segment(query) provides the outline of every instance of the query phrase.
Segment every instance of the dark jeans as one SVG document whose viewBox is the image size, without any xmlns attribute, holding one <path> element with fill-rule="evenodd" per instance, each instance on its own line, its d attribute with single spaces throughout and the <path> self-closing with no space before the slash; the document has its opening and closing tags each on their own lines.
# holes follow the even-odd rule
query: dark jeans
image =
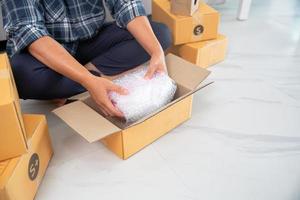
<svg viewBox="0 0 300 200">
<path fill-rule="evenodd" d="M 119 28 L 114 23 L 105 25 L 101 28 L 100 33 L 91 39 L 80 42 L 75 58 L 83 65 L 89 62 L 93 63 L 104 75 L 116 75 L 146 62 L 150 57 L 147 53 L 127 30 Z M 11 59 L 11 63 L 16 83 L 20 97 L 24 99 L 47 99 L 66 98 L 87 91 L 81 85 L 59 74 L 40 62 L 27 52 L 23 52 L 15 55 Z M 171 44 L 171 36 L 167 27 L 160 23 L 151 22 L 151 26 L 163 49 L 167 49 Z"/>
</svg>

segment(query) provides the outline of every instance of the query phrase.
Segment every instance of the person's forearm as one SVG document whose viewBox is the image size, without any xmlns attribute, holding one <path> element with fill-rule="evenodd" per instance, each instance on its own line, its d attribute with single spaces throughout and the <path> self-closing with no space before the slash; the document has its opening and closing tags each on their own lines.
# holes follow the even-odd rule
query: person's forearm
<svg viewBox="0 0 300 200">
<path fill-rule="evenodd" d="M 139 16 L 134 19 L 127 24 L 127 29 L 143 47 L 147 52 L 150 55 L 163 52 L 163 50 L 153 31 L 149 22 L 148 18 L 144 16 Z"/>
<path fill-rule="evenodd" d="M 32 43 L 28 48 L 29 52 L 37 59 L 44 64 L 55 71 L 81 84 L 84 86 L 85 83 L 91 75 L 91 73 L 74 58 L 56 41 L 49 36 L 45 36 L 40 38 Z"/>
</svg>

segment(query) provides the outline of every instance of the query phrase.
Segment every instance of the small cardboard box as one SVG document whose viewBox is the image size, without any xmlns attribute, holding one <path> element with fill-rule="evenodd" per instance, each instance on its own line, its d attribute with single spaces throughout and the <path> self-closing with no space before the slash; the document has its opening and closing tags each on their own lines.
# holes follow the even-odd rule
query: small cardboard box
<svg viewBox="0 0 300 200">
<path fill-rule="evenodd" d="M 22 155 L 22 154 L 26 153 L 27 148 L 26 139 L 26 135 L 25 131 L 19 102 L 19 98 L 18 94 L 12 73 L 7 55 L 5 54 L 0 54 L 0 161 L 3 160 Z"/>
<path fill-rule="evenodd" d="M 121 158 L 126 159 L 168 132 L 191 117 L 192 103 L 192 94 L 205 86 L 199 87 L 199 84 L 208 76 L 210 72 L 184 60 L 174 55 L 170 54 L 166 56 L 166 60 L 169 76 L 176 82 L 178 87 L 173 101 L 150 115 L 132 124 L 125 124 L 117 120 L 103 117 L 100 112 L 97 106 L 89 95 L 81 97 L 79 100 L 56 109 L 53 112 L 64 121 L 80 135 L 90 142 L 93 142 L 101 140 L 107 147 Z"/>
<path fill-rule="evenodd" d="M 24 115 L 24 122 L 28 140 L 28 152 L 22 156 L 0 162 L 0 200 L 33 200 L 38 188 L 38 187 L 41 182 L 44 175 L 50 159 L 53 153 L 50 139 L 49 137 L 47 125 L 45 117 L 42 115 Z"/>
<path fill-rule="evenodd" d="M 173 45 L 185 44 L 185 43 L 201 41 L 210 39 L 214 39 L 217 37 L 219 20 L 220 17 L 218 12 L 214 9 L 204 3 L 200 3 L 199 8 L 192 16 L 185 16 L 175 15 L 171 13 L 171 6 L 169 0 L 152 0 L 152 20 L 166 24 L 172 33 L 173 39 Z"/>
<path fill-rule="evenodd" d="M 199 2 L 202 0 L 171 0 L 171 12 L 176 15 L 192 16 L 197 10 L 199 6 Z"/>
<path fill-rule="evenodd" d="M 207 68 L 208 67 L 224 60 L 226 55 L 228 44 L 228 40 L 226 36 L 219 34 L 217 38 L 218 39 L 185 44 L 172 47 L 169 52 L 173 53 L 203 68 Z"/>
</svg>

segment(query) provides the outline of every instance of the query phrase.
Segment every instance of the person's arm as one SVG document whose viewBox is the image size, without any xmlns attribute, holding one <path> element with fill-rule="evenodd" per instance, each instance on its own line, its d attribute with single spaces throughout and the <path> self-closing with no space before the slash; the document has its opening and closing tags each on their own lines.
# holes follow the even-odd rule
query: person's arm
<svg viewBox="0 0 300 200">
<path fill-rule="evenodd" d="M 127 28 L 129 31 L 143 47 L 148 53 L 151 57 L 148 70 L 145 76 L 147 78 L 152 78 L 152 77 L 155 72 L 159 72 L 161 73 L 166 71 L 166 66 L 165 61 L 164 52 L 152 29 L 150 24 L 148 18 L 144 16 L 139 16 L 141 17 L 137 17 L 128 23 Z"/>
<path fill-rule="evenodd" d="M 31 54 L 40 61 L 55 71 L 79 83 L 87 89 L 96 103 L 97 103 L 104 114 L 112 116 L 116 116 L 123 117 L 122 113 L 114 107 L 108 96 L 108 91 L 113 91 L 117 92 L 121 94 L 126 94 L 126 91 L 121 87 L 114 84 L 110 81 L 106 79 L 99 77 L 93 75 L 83 66 L 75 59 L 55 40 L 48 36 L 45 36 L 38 39 L 29 45 L 28 49 Z"/>
<path fill-rule="evenodd" d="M 155 72 L 164 72 L 166 69 L 164 54 L 163 50 L 155 35 L 154 34 L 149 22 L 146 16 L 146 13 L 143 4 L 141 0 L 106 0 L 106 3 L 112 15 L 115 19 L 118 26 L 122 28 L 126 28 L 136 39 L 143 47 L 151 57 L 150 64 L 148 70 L 146 74 L 146 78 L 151 78 Z"/>
<path fill-rule="evenodd" d="M 88 90 L 95 101 L 100 107 L 100 108 L 105 114 L 113 116 L 122 116 L 122 113 L 115 108 L 108 97 L 108 91 L 115 91 L 123 94 L 127 92 L 120 87 L 114 84 L 110 81 L 93 75 L 64 49 L 60 44 L 50 37 L 48 32 L 44 25 L 44 17 L 40 12 L 38 4 L 37 6 L 38 1 L 26 0 L 3 0 L 1 5 L 4 16 L 5 29 L 8 33 L 8 42 L 14 46 L 12 53 L 17 53 L 26 48 L 33 56 L 53 70 L 77 82 L 82 85 Z"/>
<path fill-rule="evenodd" d="M 29 53 L 33 55 L 37 59 L 44 64 L 48 66 L 55 71 L 66 76 L 67 77 L 83 85 L 86 85 L 86 80 L 90 79 L 91 73 L 84 67 L 75 59 L 56 41 L 52 38 L 48 36 L 44 36 L 31 43 L 28 47 Z"/>
</svg>

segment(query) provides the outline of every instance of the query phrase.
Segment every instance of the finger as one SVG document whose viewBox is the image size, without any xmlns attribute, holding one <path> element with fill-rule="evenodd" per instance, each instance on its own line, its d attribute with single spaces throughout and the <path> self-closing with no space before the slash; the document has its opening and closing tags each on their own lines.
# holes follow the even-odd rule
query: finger
<svg viewBox="0 0 300 200">
<path fill-rule="evenodd" d="M 148 69 L 146 73 L 144 78 L 147 79 L 151 79 L 152 78 L 154 73 L 155 73 L 155 68 L 153 67 L 148 67 Z"/>
<path fill-rule="evenodd" d="M 110 110 L 105 107 L 104 106 L 104 110 L 107 111 L 105 112 L 109 114 L 107 115 L 113 117 L 114 115 L 114 113 L 110 111 Z"/>
<path fill-rule="evenodd" d="M 106 109 L 105 109 L 103 104 L 102 103 L 98 103 L 96 102 L 98 106 L 98 107 L 102 113 L 106 116 L 109 116 L 109 114 Z"/>
<path fill-rule="evenodd" d="M 104 108 L 100 108 L 101 111 L 106 117 L 110 115 Z"/>
<path fill-rule="evenodd" d="M 101 105 L 100 105 L 102 110 L 108 115 L 106 116 L 114 116 L 114 113 L 109 109 L 107 107 L 106 103 L 101 103 Z M 109 99 L 108 102 L 109 104 Z"/>
<path fill-rule="evenodd" d="M 156 71 L 160 74 L 165 74 L 166 73 L 166 69 L 165 68 L 161 68 Z"/>
<path fill-rule="evenodd" d="M 105 109 L 109 114 L 111 116 L 123 117 L 124 116 L 122 112 L 117 109 L 113 104 L 111 100 L 107 97 L 102 100 L 105 100 L 101 103 L 103 103 L 103 108 L 105 108 Z"/>
<path fill-rule="evenodd" d="M 122 95 L 127 95 L 129 93 L 127 89 L 112 83 L 109 88 L 110 90 Z"/>
<path fill-rule="evenodd" d="M 105 104 L 105 108 L 107 109 L 111 116 L 124 117 L 123 113 L 116 108 L 110 101 L 107 101 Z"/>
</svg>

